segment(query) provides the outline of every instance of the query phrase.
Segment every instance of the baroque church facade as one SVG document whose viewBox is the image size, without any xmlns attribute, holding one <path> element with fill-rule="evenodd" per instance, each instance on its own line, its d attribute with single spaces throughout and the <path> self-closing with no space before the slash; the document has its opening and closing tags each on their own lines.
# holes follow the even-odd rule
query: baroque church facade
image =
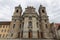
<svg viewBox="0 0 60 40">
<path fill-rule="evenodd" d="M 39 10 L 38 8 L 38 12 L 36 12 L 36 9 L 32 6 L 27 6 L 29 7 L 25 8 L 25 10 L 22 15 L 22 8 L 19 4 L 19 6 L 16 6 L 15 9 L 14 13 L 12 17 L 12 20 L 10 24 L 9 33 L 9 38 L 53 38 L 53 35 L 50 28 L 51 28 L 50 25 L 49 19 L 47 14 L 46 9 L 44 6 L 40 5 Z"/>
<path fill-rule="evenodd" d="M 60 40 L 60 23 L 51 23 L 49 22 L 49 18 L 46 11 L 46 7 L 45 7 L 42 5 L 39 6 L 38 12 L 35 10 L 37 9 L 32 6 L 27 6 L 27 9 L 26 7 L 24 13 L 22 9 L 22 8 L 19 4 L 18 6 L 16 6 L 13 14 L 12 19 L 11 21 L 1 21 L 0 24 L 0 40 Z"/>
</svg>

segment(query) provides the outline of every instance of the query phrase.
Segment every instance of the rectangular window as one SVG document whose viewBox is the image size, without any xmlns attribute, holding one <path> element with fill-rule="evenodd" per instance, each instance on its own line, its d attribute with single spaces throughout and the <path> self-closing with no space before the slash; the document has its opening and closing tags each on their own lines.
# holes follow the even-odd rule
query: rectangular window
<svg viewBox="0 0 60 40">
<path fill-rule="evenodd" d="M 0 37 L 1 39 L 1 35 L 0 33 Z"/>
<path fill-rule="evenodd" d="M 32 22 L 30 20 L 28 27 L 28 28 L 32 27 Z"/>
<path fill-rule="evenodd" d="M 24 21 L 24 18 L 23 19 Z"/>
<path fill-rule="evenodd" d="M 5 28 L 5 25 L 3 25 L 3 28 Z"/>
<path fill-rule="evenodd" d="M 35 19 L 38 20 L 38 18 Z"/>
<path fill-rule="evenodd" d="M 0 29 L 2 26 L 3 25 L 0 25 Z"/>
<path fill-rule="evenodd" d="M 39 26 L 40 24 L 40 29 L 42 29 L 42 25 L 40 23 Z"/>
<path fill-rule="evenodd" d="M 3 39 L 5 35 L 6 34 L 3 34 Z"/>
<path fill-rule="evenodd" d="M 20 25 L 20 30 L 21 28 L 21 23 Z"/>
<path fill-rule="evenodd" d="M 13 34 L 13 32 L 11 35 L 12 38 Z"/>
<path fill-rule="evenodd" d="M 6 34 L 6 37 L 8 37 L 8 34 Z"/>
<path fill-rule="evenodd" d="M 40 37 L 39 32 L 40 31 L 37 31 L 38 37 L 39 38 Z"/>
<path fill-rule="evenodd" d="M 7 27 L 9 25 L 6 25 L 6 29 Z"/>
<path fill-rule="evenodd" d="M 38 21 L 37 23 L 37 29 L 38 27 Z"/>
<path fill-rule="evenodd" d="M 21 38 L 23 38 L 23 30 L 21 33 Z"/>
<path fill-rule="evenodd" d="M 22 27 L 24 27 L 24 21 L 22 24 Z"/>
<path fill-rule="evenodd" d="M 47 25 L 46 23 L 46 28 L 48 28 Z"/>
<path fill-rule="evenodd" d="M 3 29 L 0 31 L 3 32 Z"/>
<path fill-rule="evenodd" d="M 13 28 L 15 28 L 15 24 L 14 23 Z"/>
<path fill-rule="evenodd" d="M 6 28 L 5 31 L 6 33 Z"/>
<path fill-rule="evenodd" d="M 32 17 L 29 17 L 29 20 L 32 20 Z"/>
<path fill-rule="evenodd" d="M 10 30 L 6 31 L 9 32 L 9 31 Z"/>
<path fill-rule="evenodd" d="M 47 22 L 47 20 L 44 21 Z"/>
<path fill-rule="evenodd" d="M 7 25 L 6 24 L 6 28 L 9 28 L 11 26 Z"/>
<path fill-rule="evenodd" d="M 16 19 L 13 21 L 16 22 Z"/>
</svg>

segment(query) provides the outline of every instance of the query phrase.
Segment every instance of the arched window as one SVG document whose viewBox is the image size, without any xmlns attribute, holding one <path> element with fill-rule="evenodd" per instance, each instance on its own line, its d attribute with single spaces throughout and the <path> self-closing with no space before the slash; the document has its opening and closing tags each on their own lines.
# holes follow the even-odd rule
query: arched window
<svg viewBox="0 0 60 40">
<path fill-rule="evenodd" d="M 18 9 L 16 11 L 18 14 Z"/>
<path fill-rule="evenodd" d="M 42 10 L 42 13 L 45 13 L 45 10 Z"/>
</svg>

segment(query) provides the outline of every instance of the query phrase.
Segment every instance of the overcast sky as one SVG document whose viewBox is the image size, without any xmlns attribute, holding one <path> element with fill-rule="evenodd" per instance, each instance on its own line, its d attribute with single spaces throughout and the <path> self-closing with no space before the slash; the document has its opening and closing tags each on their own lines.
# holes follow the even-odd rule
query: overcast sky
<svg viewBox="0 0 60 40">
<path fill-rule="evenodd" d="M 60 23 L 60 0 L 0 0 L 0 21 L 11 21 L 14 10 L 15 6 L 18 6 L 20 4 L 21 5 L 23 10 L 28 6 L 34 6 L 38 11 L 38 9 L 40 5 L 41 4 L 46 7 L 46 10 L 49 17 L 49 21 L 51 22 Z"/>
</svg>

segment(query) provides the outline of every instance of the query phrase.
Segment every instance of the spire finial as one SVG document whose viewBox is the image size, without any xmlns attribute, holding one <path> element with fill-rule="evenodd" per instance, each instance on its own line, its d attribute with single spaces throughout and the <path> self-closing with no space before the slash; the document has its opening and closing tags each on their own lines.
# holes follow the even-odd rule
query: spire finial
<svg viewBox="0 0 60 40">
<path fill-rule="evenodd" d="M 21 7 L 20 3 L 18 6 L 21 8 Z"/>
</svg>

